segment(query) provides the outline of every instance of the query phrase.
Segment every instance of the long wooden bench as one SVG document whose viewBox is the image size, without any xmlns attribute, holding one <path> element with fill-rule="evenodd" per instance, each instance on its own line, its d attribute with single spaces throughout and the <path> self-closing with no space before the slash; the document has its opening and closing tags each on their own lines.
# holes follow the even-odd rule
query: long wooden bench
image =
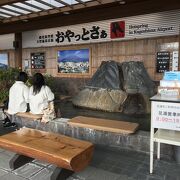
<svg viewBox="0 0 180 180">
<path fill-rule="evenodd" d="M 33 114 L 29 112 L 18 112 L 20 113 L 16 113 L 15 115 L 20 117 L 29 119 L 34 120 L 38 120 L 42 119 L 42 115 L 40 114 Z M 8 110 L 6 109 L 3 111 L 8 114 Z"/>
<path fill-rule="evenodd" d="M 0 147 L 17 153 L 23 155 L 57 165 L 59 167 L 73 171 L 78 172 L 85 168 L 90 162 L 92 158 L 93 152 L 94 147 L 92 143 L 72 138 L 62 135 L 37 130 L 28 128 L 21 128 L 20 130 L 1 136 L 0 137 Z"/>
<path fill-rule="evenodd" d="M 29 112 L 20 112 L 15 115 L 17 116 L 29 119 L 36 120 L 40 120 L 42 117 L 42 115 L 38 114 L 33 114 Z"/>
<path fill-rule="evenodd" d="M 134 123 L 123 121 L 119 121 L 103 119 L 90 117 L 81 116 L 77 116 L 68 121 L 68 124 L 72 126 L 82 127 L 84 128 L 88 128 L 105 131 L 117 133 L 128 134 L 135 133 L 135 132 L 138 128 L 139 124 L 138 123 Z"/>
</svg>

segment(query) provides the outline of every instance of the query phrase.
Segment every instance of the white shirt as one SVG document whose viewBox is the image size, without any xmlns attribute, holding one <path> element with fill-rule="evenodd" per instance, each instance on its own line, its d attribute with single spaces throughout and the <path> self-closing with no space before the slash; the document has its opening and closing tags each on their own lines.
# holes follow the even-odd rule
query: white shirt
<svg viewBox="0 0 180 180">
<path fill-rule="evenodd" d="M 33 91 L 33 87 L 30 87 L 29 96 L 29 101 L 30 109 L 31 113 L 36 114 L 43 114 L 43 109 L 44 109 L 48 108 L 48 104 L 49 102 L 54 100 L 54 95 L 51 90 L 48 86 L 42 86 L 42 87 L 39 93 L 35 95 L 34 95 Z"/>
<path fill-rule="evenodd" d="M 9 91 L 9 95 L 8 112 L 10 114 L 15 114 L 19 112 L 25 112 L 27 111 L 27 107 L 29 91 L 28 85 L 27 87 L 24 83 L 25 82 L 20 81 L 16 81 L 12 86 Z"/>
</svg>

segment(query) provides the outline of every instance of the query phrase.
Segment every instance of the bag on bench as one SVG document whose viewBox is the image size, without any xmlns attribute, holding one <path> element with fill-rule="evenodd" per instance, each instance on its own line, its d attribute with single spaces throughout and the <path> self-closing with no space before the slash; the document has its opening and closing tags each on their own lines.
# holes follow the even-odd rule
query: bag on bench
<svg viewBox="0 0 180 180">
<path fill-rule="evenodd" d="M 2 126 L 7 127 L 15 126 L 15 123 L 12 123 L 8 115 L 6 114 L 5 109 L 9 109 L 8 108 L 9 99 L 8 99 L 3 102 L 3 106 L 2 110 L 4 115 L 3 123 L 4 125 Z"/>
<path fill-rule="evenodd" d="M 41 121 L 42 122 L 47 123 L 52 120 L 56 118 L 56 116 L 54 106 L 54 102 L 52 101 L 53 102 L 49 102 L 49 104 L 48 108 L 44 109 L 43 111 L 43 115 Z"/>
</svg>

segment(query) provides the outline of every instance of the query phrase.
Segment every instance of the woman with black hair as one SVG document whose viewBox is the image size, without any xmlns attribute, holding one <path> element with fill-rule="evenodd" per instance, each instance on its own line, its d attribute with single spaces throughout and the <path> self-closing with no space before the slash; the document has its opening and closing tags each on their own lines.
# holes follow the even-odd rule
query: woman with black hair
<svg viewBox="0 0 180 180">
<path fill-rule="evenodd" d="M 33 76 L 32 81 L 32 86 L 30 87 L 29 96 L 29 101 L 30 109 L 31 113 L 36 114 L 43 114 L 43 118 L 45 122 L 49 121 L 47 117 L 46 121 L 44 118 L 45 117 L 45 113 L 49 112 L 50 115 L 52 110 L 53 116 L 51 119 L 53 119 L 54 115 L 54 107 L 53 105 L 54 95 L 51 90 L 45 83 L 45 81 L 43 76 L 41 73 L 37 73 Z"/>
</svg>

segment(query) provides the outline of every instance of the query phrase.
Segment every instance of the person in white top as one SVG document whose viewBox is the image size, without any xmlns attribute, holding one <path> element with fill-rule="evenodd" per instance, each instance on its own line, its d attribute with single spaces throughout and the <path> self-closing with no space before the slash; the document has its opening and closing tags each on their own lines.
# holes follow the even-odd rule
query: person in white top
<svg viewBox="0 0 180 180">
<path fill-rule="evenodd" d="M 25 112 L 27 111 L 27 107 L 29 92 L 29 87 L 25 85 L 28 79 L 28 75 L 24 72 L 20 72 L 17 78 L 17 80 L 12 86 L 9 91 L 9 97 L 8 110 L 8 114 L 12 115 L 17 113 L 20 112 Z"/>
<path fill-rule="evenodd" d="M 29 94 L 29 98 L 30 112 L 34 114 L 43 114 L 45 109 L 47 109 L 49 106 L 50 102 L 53 102 L 54 98 L 54 95 L 51 90 L 46 84 L 45 86 L 45 81 L 43 75 L 41 73 L 37 73 L 33 76 L 32 81 L 32 86 L 30 88 Z"/>
</svg>

